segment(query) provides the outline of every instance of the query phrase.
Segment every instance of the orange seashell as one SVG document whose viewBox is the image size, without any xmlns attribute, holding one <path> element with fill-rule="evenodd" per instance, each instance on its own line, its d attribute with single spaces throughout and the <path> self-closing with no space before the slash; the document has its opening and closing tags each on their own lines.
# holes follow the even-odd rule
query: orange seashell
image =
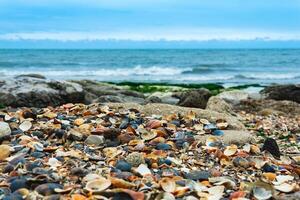
<svg viewBox="0 0 300 200">
<path fill-rule="evenodd" d="M 276 177 L 276 174 L 274 173 L 263 173 L 263 177 L 270 181 L 274 181 Z"/>
<path fill-rule="evenodd" d="M 75 120 L 74 119 L 74 124 L 78 126 L 82 125 L 82 123 L 83 125 L 85 120 L 83 118 L 79 118 Z"/>
<path fill-rule="evenodd" d="M 249 154 L 248 153 L 244 151 L 239 151 L 241 152 L 237 152 L 236 155 L 236 156 L 240 157 L 244 157 L 244 158 L 249 156 Z"/>
<path fill-rule="evenodd" d="M 208 181 L 202 181 L 201 184 L 208 187 L 211 186 L 210 182 Z"/>
<path fill-rule="evenodd" d="M 126 129 L 126 131 L 127 133 L 136 134 L 136 133 L 135 129 L 130 126 L 129 125 Z"/>
<path fill-rule="evenodd" d="M 161 123 L 159 120 L 150 120 L 146 125 L 147 128 L 151 129 L 155 129 L 161 127 L 162 124 Z"/>
<path fill-rule="evenodd" d="M 134 200 L 144 200 L 145 198 L 145 197 L 144 193 L 140 192 L 136 192 L 128 189 L 123 189 L 122 191 L 128 194 L 129 194 L 130 197 Z"/>
<path fill-rule="evenodd" d="M 75 194 L 71 196 L 72 200 L 87 200 L 88 198 L 82 195 L 78 194 Z"/>
<path fill-rule="evenodd" d="M 113 187 L 117 188 L 130 189 L 135 187 L 135 184 L 129 182 L 122 179 L 116 178 L 112 178 L 111 176 L 110 180 Z"/>
<path fill-rule="evenodd" d="M 230 195 L 229 199 L 232 200 L 239 200 L 237 199 L 242 198 L 246 196 L 246 193 L 243 191 L 236 191 L 238 192 L 234 192 Z"/>
</svg>

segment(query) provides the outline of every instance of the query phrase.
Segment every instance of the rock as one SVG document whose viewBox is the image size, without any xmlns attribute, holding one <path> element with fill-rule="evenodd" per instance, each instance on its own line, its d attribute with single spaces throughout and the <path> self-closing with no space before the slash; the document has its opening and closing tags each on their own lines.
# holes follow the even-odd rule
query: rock
<svg viewBox="0 0 300 200">
<path fill-rule="evenodd" d="M 83 140 L 83 136 L 84 138 L 83 134 L 78 131 L 74 129 L 71 129 L 68 133 L 68 139 L 72 140 L 79 141 Z"/>
<path fill-rule="evenodd" d="M 0 102 L 6 106 L 19 107 L 39 107 L 56 106 L 67 103 L 75 103 L 84 102 L 84 92 L 82 88 L 79 84 L 74 83 L 65 81 L 60 81 L 48 80 L 39 78 L 35 78 L 26 76 L 20 76 L 13 79 L 7 79 L 4 84 L 0 85 Z"/>
<path fill-rule="evenodd" d="M 10 146 L 6 145 L 0 145 L 0 161 L 2 161 L 6 159 L 10 154 Z"/>
<path fill-rule="evenodd" d="M 90 145 L 99 146 L 104 144 L 105 142 L 105 140 L 103 136 L 94 135 L 90 135 L 90 137 L 89 135 L 85 141 L 85 144 Z"/>
<path fill-rule="evenodd" d="M 227 113 L 232 114 L 234 113 L 232 109 L 233 109 L 231 105 L 229 105 L 226 101 L 221 98 L 217 96 L 214 96 L 210 97 L 207 103 L 206 109 L 214 111 L 221 113 Z"/>
<path fill-rule="evenodd" d="M 222 99 L 231 104 L 236 105 L 240 103 L 240 102 L 248 99 L 249 98 L 249 94 L 247 92 L 239 90 L 234 90 L 230 91 L 226 91 L 219 94 L 217 96 Z"/>
<path fill-rule="evenodd" d="M 231 144 L 236 144 L 241 145 L 246 143 L 250 143 L 254 139 L 250 132 L 246 131 L 236 130 L 223 130 L 223 132 L 224 134 L 220 136 L 216 136 L 218 139 L 226 144 L 230 145 Z M 200 141 L 203 145 L 209 136 L 210 137 L 212 136 L 210 135 L 197 135 L 196 137 L 195 135 L 195 140 Z"/>
<path fill-rule="evenodd" d="M 0 139 L 4 138 L 10 135 L 11 134 L 11 130 L 9 124 L 5 122 L 1 122 L 0 120 Z"/>
<path fill-rule="evenodd" d="M 190 90 L 182 92 L 179 96 L 180 98 L 178 105 L 186 107 L 200 108 L 204 109 L 206 107 L 208 100 L 211 96 L 211 94 L 209 90 L 205 89 L 198 89 L 196 90 Z"/>
<path fill-rule="evenodd" d="M 142 105 L 135 103 L 106 103 L 109 107 L 118 109 L 119 111 L 131 109 L 136 109 L 145 114 L 146 115 L 162 115 L 162 116 L 166 115 L 175 114 L 186 115 L 192 111 L 196 114 L 197 118 L 198 117 L 204 118 L 208 120 L 212 123 L 216 123 L 217 119 L 226 121 L 229 125 L 228 129 L 239 130 L 245 130 L 245 128 L 243 124 L 235 117 L 225 113 L 220 113 L 213 111 L 209 110 L 205 110 L 197 108 L 190 108 L 172 105 L 153 103 L 155 104 L 149 103 L 151 104 Z"/>
<path fill-rule="evenodd" d="M 260 92 L 268 99 L 281 100 L 286 100 L 293 101 L 299 103 L 300 103 L 300 85 L 298 84 L 290 84 L 288 85 L 275 85 L 267 87 Z"/>
<path fill-rule="evenodd" d="M 175 105 L 179 102 L 179 98 L 175 96 L 173 92 L 154 92 L 154 93 L 147 97 L 145 101 L 147 103 L 163 103 L 168 104 Z M 150 99 L 154 100 L 152 101 L 148 100 Z"/>
<path fill-rule="evenodd" d="M 172 147 L 168 144 L 163 143 L 159 143 L 156 145 L 156 149 L 159 150 L 170 150 L 171 148 Z"/>
<path fill-rule="evenodd" d="M 246 169 L 247 168 L 250 166 L 250 162 L 245 158 L 241 157 L 235 157 L 232 162 L 233 162 L 234 166 L 238 167 L 242 167 Z"/>
<path fill-rule="evenodd" d="M 211 173 L 208 171 L 203 171 L 194 170 L 190 171 L 191 172 L 185 174 L 185 178 L 188 179 L 190 179 L 196 181 L 202 181 L 207 180 L 211 177 Z"/>
<path fill-rule="evenodd" d="M 116 168 L 122 171 L 126 171 L 130 172 L 132 167 L 133 166 L 129 163 L 123 160 L 119 160 L 116 165 Z"/>
<path fill-rule="evenodd" d="M 272 138 L 267 138 L 264 143 L 262 149 L 263 151 L 267 151 L 273 155 L 276 159 L 280 159 L 280 151 L 278 146 L 276 140 L 275 140 Z"/>
<path fill-rule="evenodd" d="M 132 165 L 133 167 L 137 167 L 141 164 L 145 163 L 145 160 L 143 154 L 136 152 L 134 152 L 130 154 L 126 157 L 126 161 Z"/>
</svg>

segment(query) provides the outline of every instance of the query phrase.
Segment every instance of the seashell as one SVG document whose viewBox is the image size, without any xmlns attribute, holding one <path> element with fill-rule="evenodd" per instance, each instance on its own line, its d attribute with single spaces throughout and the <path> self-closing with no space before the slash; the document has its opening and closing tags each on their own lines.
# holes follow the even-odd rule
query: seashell
<svg viewBox="0 0 300 200">
<path fill-rule="evenodd" d="M 87 200 L 88 198 L 80 194 L 74 194 L 71 196 L 71 200 Z"/>
<path fill-rule="evenodd" d="M 35 188 L 35 191 L 40 194 L 44 196 L 48 196 L 49 195 L 57 193 L 55 191 L 55 189 L 63 189 L 62 185 L 54 183 L 46 183 L 41 185 L 40 185 Z"/>
<path fill-rule="evenodd" d="M 210 147 L 215 146 L 213 144 L 219 141 L 218 140 L 216 137 L 209 137 L 206 139 L 206 143 L 205 143 L 207 147 Z"/>
<path fill-rule="evenodd" d="M 238 149 L 236 145 L 229 145 L 231 146 L 227 146 L 224 152 L 224 155 L 229 156 L 235 155 L 234 154 L 237 152 L 237 148 Z"/>
<path fill-rule="evenodd" d="M 85 189 L 88 191 L 93 193 L 100 192 L 110 187 L 111 183 L 111 181 L 102 177 L 102 178 L 97 179 L 87 182 Z"/>
<path fill-rule="evenodd" d="M 176 189 L 176 185 L 175 181 L 169 178 L 165 178 L 161 179 L 159 183 L 162 189 L 166 192 L 173 193 Z"/>
<path fill-rule="evenodd" d="M 229 124 L 226 122 L 220 122 L 215 125 L 220 129 L 223 130 L 227 128 Z"/>
<path fill-rule="evenodd" d="M 208 194 L 213 195 L 220 198 L 222 197 L 224 192 L 225 188 L 224 186 L 212 186 L 214 187 L 208 188 L 208 191 L 210 193 Z"/>
<path fill-rule="evenodd" d="M 47 111 L 49 112 L 44 113 L 43 116 L 47 118 L 52 119 L 57 117 L 57 114 L 53 112 Z"/>
<path fill-rule="evenodd" d="M 214 183 L 214 185 L 223 185 L 228 189 L 232 189 L 236 187 L 236 183 L 229 177 L 212 177 L 214 178 L 209 178 L 209 182 L 212 183 Z"/>
<path fill-rule="evenodd" d="M 250 150 L 251 153 L 255 154 L 259 154 L 261 152 L 259 147 L 256 145 L 251 145 Z"/>
<path fill-rule="evenodd" d="M 260 169 L 268 162 L 262 158 L 258 157 L 251 157 L 249 158 L 252 163 L 254 163 L 254 167 L 258 169 Z"/>
<path fill-rule="evenodd" d="M 246 195 L 247 194 L 243 191 L 238 191 L 231 193 L 231 194 L 229 198 L 231 200 L 236 200 L 234 199 L 239 200 L 245 199 L 244 198 Z"/>
<path fill-rule="evenodd" d="M 248 154 L 251 150 L 251 145 L 249 143 L 245 143 L 247 144 L 243 145 L 243 151 L 247 152 Z"/>
<path fill-rule="evenodd" d="M 262 187 L 256 187 L 256 185 L 253 189 L 253 193 L 254 197 L 258 200 L 266 200 L 271 198 L 272 196 L 272 191 Z"/>
<path fill-rule="evenodd" d="M 74 122 L 74 126 L 75 125 L 79 126 L 83 124 L 84 124 L 85 120 L 82 118 L 76 118 L 78 119 L 74 120 L 73 124 Z"/>
<path fill-rule="evenodd" d="M 195 120 L 196 118 L 196 113 L 191 110 L 191 112 L 190 110 L 186 116 L 187 119 L 190 120 Z"/>
<path fill-rule="evenodd" d="M 135 169 L 135 173 L 136 172 L 139 174 L 143 176 L 150 175 L 152 174 L 150 170 L 147 166 L 147 165 L 144 164 L 140 164 L 138 168 Z"/>
<path fill-rule="evenodd" d="M 276 184 L 280 184 L 290 181 L 294 180 L 294 177 L 290 175 L 278 175 L 276 178 L 277 181 Z"/>
<path fill-rule="evenodd" d="M 151 129 L 155 129 L 161 127 L 162 123 L 161 125 L 161 121 L 157 120 L 150 120 L 146 125 L 147 128 Z"/>
<path fill-rule="evenodd" d="M 263 177 L 267 180 L 270 181 L 274 181 L 276 179 L 276 175 L 277 174 L 273 173 L 267 172 L 269 173 L 263 173 Z"/>
<path fill-rule="evenodd" d="M 47 164 L 52 168 L 56 168 L 60 166 L 61 166 L 61 162 L 59 161 L 55 158 L 51 158 L 49 159 Z"/>
<path fill-rule="evenodd" d="M 34 149 L 37 151 L 38 151 L 42 152 L 44 149 L 44 148 L 43 144 L 42 144 L 38 142 L 34 142 L 33 145 Z"/>
<path fill-rule="evenodd" d="M 134 152 L 130 154 L 126 157 L 126 161 L 132 165 L 133 167 L 137 167 L 141 164 L 145 163 L 145 160 L 143 154 L 136 152 Z"/>
<path fill-rule="evenodd" d="M 235 157 L 232 162 L 233 162 L 233 163 L 236 167 L 240 167 L 247 168 L 251 165 L 250 164 L 248 160 L 242 157 Z"/>
<path fill-rule="evenodd" d="M 11 147 L 7 145 L 3 145 L 5 144 L 1 145 L 0 146 L 0 161 L 2 161 L 6 159 L 8 157 L 9 157 L 11 149 Z"/>
<path fill-rule="evenodd" d="M 25 132 L 29 130 L 30 130 L 31 126 L 32 128 L 32 123 L 30 121 L 26 120 L 22 122 L 19 127 L 23 132 Z"/>
<path fill-rule="evenodd" d="M 274 188 L 279 191 L 286 193 L 292 192 L 295 188 L 295 185 L 292 185 L 287 183 L 283 183 L 279 185 L 275 185 Z"/>
<path fill-rule="evenodd" d="M 110 180 L 113 187 L 117 188 L 130 189 L 135 187 L 136 185 L 127 181 L 123 180 L 124 179 L 115 178 L 111 177 Z"/>
<path fill-rule="evenodd" d="M 100 175 L 96 174 L 87 174 L 83 179 L 84 182 L 88 182 L 93 180 L 102 178 Z"/>
<path fill-rule="evenodd" d="M 103 152 L 105 156 L 106 157 L 110 159 L 111 159 L 122 153 L 122 150 L 117 149 L 119 148 L 113 147 L 106 147 L 108 148 L 104 148 L 103 151 Z"/>
<path fill-rule="evenodd" d="M 200 119 L 200 122 L 205 125 L 207 125 L 211 123 L 206 119 Z"/>
<path fill-rule="evenodd" d="M 202 131 L 204 127 L 203 124 L 196 124 L 192 127 L 197 131 Z"/>
<path fill-rule="evenodd" d="M 292 159 L 298 164 L 300 164 L 300 155 L 296 156 L 292 156 Z"/>
<path fill-rule="evenodd" d="M 141 133 L 141 137 L 142 139 L 147 141 L 148 140 L 154 139 L 157 135 L 157 132 L 153 131 L 145 131 L 147 130 L 144 131 Z"/>
</svg>

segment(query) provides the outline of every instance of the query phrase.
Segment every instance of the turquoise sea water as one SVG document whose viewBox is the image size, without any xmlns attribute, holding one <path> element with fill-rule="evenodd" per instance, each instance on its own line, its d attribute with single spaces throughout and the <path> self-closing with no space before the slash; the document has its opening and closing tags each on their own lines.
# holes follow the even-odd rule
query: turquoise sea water
<svg viewBox="0 0 300 200">
<path fill-rule="evenodd" d="M 235 50 L 0 50 L 0 74 L 3 79 L 21 74 L 34 73 L 41 74 L 52 79 L 90 79 L 94 80 L 118 82 L 125 81 L 150 82 L 191 83 L 214 83 L 237 84 L 259 83 L 259 84 L 282 83 L 300 83 L 300 49 L 285 49 L 257 50 L 237 49 Z"/>
</svg>

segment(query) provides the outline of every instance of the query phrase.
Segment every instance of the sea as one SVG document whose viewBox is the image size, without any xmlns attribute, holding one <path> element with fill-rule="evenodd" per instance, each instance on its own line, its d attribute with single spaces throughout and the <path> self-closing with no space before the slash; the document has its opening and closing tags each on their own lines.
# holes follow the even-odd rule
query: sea
<svg viewBox="0 0 300 200">
<path fill-rule="evenodd" d="M 128 50 L 124 49 L 120 50 L 91 50 L 71 49 L 73 50 L 51 49 L 44 50 L 38 49 L 0 49 L 0 78 L 4 79 L 24 74 L 40 74 L 50 79 L 63 80 L 85 79 L 112 82 L 122 82 L 126 81 L 135 82 L 145 82 L 150 83 L 154 82 L 171 83 L 217 83 L 225 85 L 260 84 L 265 85 L 276 83 L 280 84 L 285 83 L 300 83 L 300 49 L 194 49 L 132 49 Z"/>
</svg>

